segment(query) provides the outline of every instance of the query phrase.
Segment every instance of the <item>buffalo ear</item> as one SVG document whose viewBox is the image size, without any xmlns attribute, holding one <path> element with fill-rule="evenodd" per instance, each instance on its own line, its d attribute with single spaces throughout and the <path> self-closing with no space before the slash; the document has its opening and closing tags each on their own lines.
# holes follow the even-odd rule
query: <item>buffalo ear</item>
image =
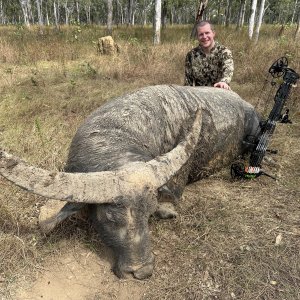
<svg viewBox="0 0 300 300">
<path fill-rule="evenodd" d="M 167 185 L 164 185 L 158 189 L 158 194 L 159 200 L 157 201 L 162 202 L 168 202 L 175 203 L 177 202 L 177 198 L 173 192 L 171 191 Z"/>
<path fill-rule="evenodd" d="M 86 204 L 82 203 L 65 203 L 60 201 L 54 200 L 48 200 L 45 205 L 41 207 L 39 218 L 39 225 L 42 232 L 46 234 L 51 232 L 57 225 L 70 216 L 82 210 Z"/>
</svg>

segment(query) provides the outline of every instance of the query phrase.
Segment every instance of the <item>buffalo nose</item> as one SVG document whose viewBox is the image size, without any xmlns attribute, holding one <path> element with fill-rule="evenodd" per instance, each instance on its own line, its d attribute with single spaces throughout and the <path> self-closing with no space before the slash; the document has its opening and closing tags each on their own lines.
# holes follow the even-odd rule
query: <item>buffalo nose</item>
<svg viewBox="0 0 300 300">
<path fill-rule="evenodd" d="M 154 266 L 154 261 L 155 259 L 153 254 L 151 253 L 150 259 L 147 264 L 146 264 L 140 268 L 134 271 L 133 272 L 133 276 L 136 278 L 141 280 L 150 277 L 152 275 Z"/>
<path fill-rule="evenodd" d="M 141 280 L 149 277 L 152 275 L 154 265 L 153 264 L 152 262 L 151 264 L 149 264 L 141 268 L 136 271 L 133 272 L 133 276 L 136 278 Z"/>
</svg>

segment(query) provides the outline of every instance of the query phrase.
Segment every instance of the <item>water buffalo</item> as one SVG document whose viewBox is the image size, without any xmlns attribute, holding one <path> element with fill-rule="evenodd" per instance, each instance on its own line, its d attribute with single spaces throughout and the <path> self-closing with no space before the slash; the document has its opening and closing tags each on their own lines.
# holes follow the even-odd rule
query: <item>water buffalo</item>
<svg viewBox="0 0 300 300">
<path fill-rule="evenodd" d="M 29 165 L 18 158 L 3 151 L 0 152 L 0 174 L 21 187 L 31 192 L 50 198 L 67 201 L 64 207 L 55 215 L 41 224 L 42 228 L 47 231 L 69 216 L 87 206 L 89 216 L 104 242 L 111 247 L 116 258 L 114 271 L 117 276 L 122 277 L 129 273 L 140 280 L 152 275 L 154 262 L 151 249 L 148 225 L 149 216 L 155 214 L 159 217 L 166 218 L 176 216 L 175 205 L 180 198 L 187 183 L 198 180 L 230 162 L 245 150 L 242 142 L 246 135 L 255 135 L 259 127 L 259 118 L 253 107 L 233 92 L 211 87 L 189 87 L 170 85 L 146 87 L 123 96 L 111 100 L 92 113 L 79 128 L 71 144 L 65 172 L 51 172 Z"/>
</svg>

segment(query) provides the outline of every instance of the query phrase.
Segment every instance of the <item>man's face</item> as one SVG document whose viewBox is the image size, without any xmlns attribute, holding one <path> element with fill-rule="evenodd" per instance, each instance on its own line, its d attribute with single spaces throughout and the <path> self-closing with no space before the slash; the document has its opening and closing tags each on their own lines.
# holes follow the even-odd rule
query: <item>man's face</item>
<svg viewBox="0 0 300 300">
<path fill-rule="evenodd" d="M 207 24 L 203 26 L 197 28 L 197 36 L 200 46 L 205 50 L 210 50 L 214 45 L 214 41 L 215 33 L 211 28 L 210 24 Z"/>
</svg>

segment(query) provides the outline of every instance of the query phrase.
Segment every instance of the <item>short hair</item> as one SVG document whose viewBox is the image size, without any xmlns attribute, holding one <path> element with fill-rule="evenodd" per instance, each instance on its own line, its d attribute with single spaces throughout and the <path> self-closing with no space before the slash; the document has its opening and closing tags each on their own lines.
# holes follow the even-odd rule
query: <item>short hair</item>
<svg viewBox="0 0 300 300">
<path fill-rule="evenodd" d="M 209 21 L 207 20 L 202 20 L 200 21 L 196 24 L 196 29 L 199 29 L 197 28 L 202 27 L 208 24 L 211 28 L 213 32 L 214 30 L 213 24 Z"/>
</svg>

